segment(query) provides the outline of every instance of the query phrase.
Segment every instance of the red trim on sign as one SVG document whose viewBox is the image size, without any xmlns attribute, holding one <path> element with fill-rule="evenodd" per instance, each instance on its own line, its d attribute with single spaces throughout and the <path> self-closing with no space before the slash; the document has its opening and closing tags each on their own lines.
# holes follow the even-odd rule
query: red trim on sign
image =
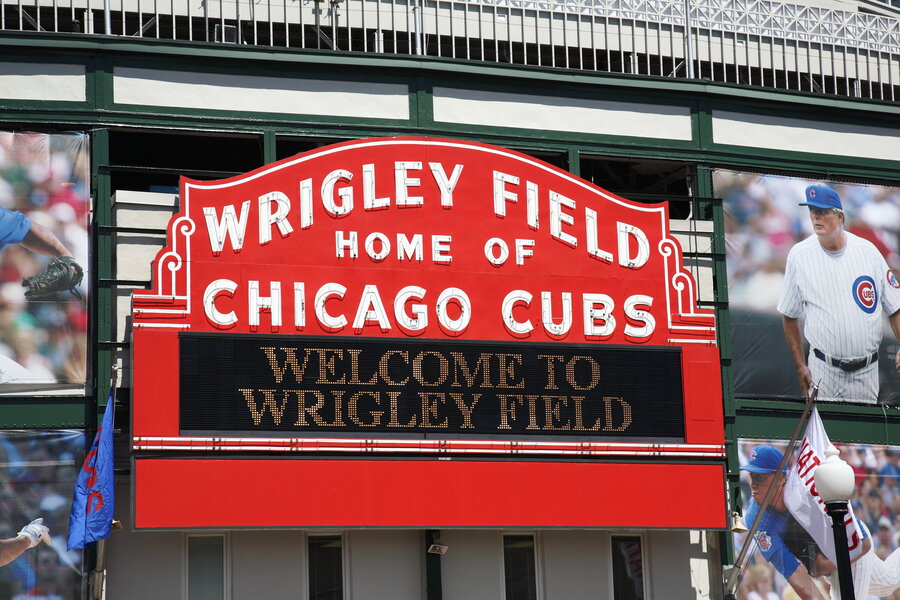
<svg viewBox="0 0 900 600">
<path fill-rule="evenodd" d="M 722 528 L 726 525 L 724 470 L 722 465 L 650 464 L 619 463 L 429 460 L 135 459 L 134 464 L 134 521 L 137 528 L 195 528 L 282 527 L 304 528 L 407 527 L 497 527 Z"/>
<path fill-rule="evenodd" d="M 649 456 L 662 457 L 686 457 L 725 458 L 725 445 L 697 445 L 669 443 L 586 442 L 501 441 L 436 440 L 428 439 L 368 438 L 307 438 L 215 437 L 186 436 L 182 437 L 138 437 L 134 438 L 133 451 L 245 452 L 250 451 L 281 452 L 351 452 L 384 453 L 495 454 L 522 454 L 604 456 L 613 455 L 635 457 Z"/>
</svg>

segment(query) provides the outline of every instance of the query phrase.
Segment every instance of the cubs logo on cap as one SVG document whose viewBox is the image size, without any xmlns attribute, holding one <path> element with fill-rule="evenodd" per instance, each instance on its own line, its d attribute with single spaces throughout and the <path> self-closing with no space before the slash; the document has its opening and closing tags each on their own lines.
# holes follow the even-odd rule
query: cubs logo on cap
<svg viewBox="0 0 900 600">
<path fill-rule="evenodd" d="M 900 289 L 900 283 L 897 279 L 893 272 L 888 268 L 886 275 L 887 283 L 892 287 L 896 289 Z"/>
<path fill-rule="evenodd" d="M 806 201 L 799 204 L 801 206 L 811 206 L 824 209 L 835 208 L 843 211 L 842 204 L 839 196 L 833 189 L 827 186 L 817 185 L 819 186 L 810 186 L 806 188 L 805 196 Z"/>
<path fill-rule="evenodd" d="M 753 448 L 746 465 L 740 467 L 739 469 L 753 473 L 773 473 L 777 471 L 783 457 L 783 453 L 778 449 L 769 445 L 758 445 Z"/>
<path fill-rule="evenodd" d="M 875 281 L 869 276 L 860 276 L 854 282 L 852 286 L 852 292 L 853 298 L 856 303 L 865 313 L 870 314 L 874 313 L 877 307 L 877 289 L 875 285 Z"/>
</svg>

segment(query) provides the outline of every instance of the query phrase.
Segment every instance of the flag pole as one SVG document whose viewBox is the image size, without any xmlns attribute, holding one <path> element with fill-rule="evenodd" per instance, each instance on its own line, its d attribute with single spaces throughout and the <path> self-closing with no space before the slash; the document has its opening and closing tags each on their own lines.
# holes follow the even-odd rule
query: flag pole
<svg viewBox="0 0 900 600">
<path fill-rule="evenodd" d="M 104 538 L 97 541 L 97 557 L 95 569 L 92 574 L 91 582 L 92 600 L 101 600 L 105 595 L 105 579 L 106 569 L 105 565 L 106 555 L 106 545 L 107 539 Z M 112 368 L 113 373 L 110 382 L 110 393 L 107 401 L 113 403 L 113 414 L 112 423 L 115 424 L 115 395 L 114 391 L 119 370 L 119 366 L 113 363 Z M 114 525 L 117 522 L 113 520 Z"/>
<path fill-rule="evenodd" d="M 774 496 L 777 486 L 773 484 L 769 487 L 758 512 L 748 532 L 734 565 L 725 570 L 726 581 L 724 590 L 726 598 L 732 597 L 742 571 L 742 563 L 746 558 L 763 516 Z M 783 475 L 784 469 L 793 457 L 794 447 L 818 394 L 818 386 L 814 385 L 812 393 L 808 397 L 803 413 L 798 421 L 778 468 L 777 473 Z"/>
</svg>

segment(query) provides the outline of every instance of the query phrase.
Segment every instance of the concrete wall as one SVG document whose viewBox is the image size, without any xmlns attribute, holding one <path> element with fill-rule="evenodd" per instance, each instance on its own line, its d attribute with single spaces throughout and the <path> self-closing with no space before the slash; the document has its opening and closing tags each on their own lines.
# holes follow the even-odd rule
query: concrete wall
<svg viewBox="0 0 900 600">
<path fill-rule="evenodd" d="M 306 531 L 232 531 L 226 533 L 226 600 L 301 600 L 307 597 Z M 345 600 L 425 600 L 424 532 L 404 530 L 365 530 L 345 532 Z M 114 533 L 109 542 L 107 599 L 150 600 L 161 598 L 186 600 L 185 559 L 186 532 L 135 532 L 126 524 L 125 529 Z M 610 531 L 537 531 L 538 600 L 594 600 L 598 598 L 614 598 L 610 554 Z M 643 533 L 647 600 L 702 600 L 713 598 L 710 573 L 718 571 L 716 559 L 710 557 L 703 532 L 663 531 Z M 497 530 L 443 530 L 440 540 L 450 548 L 441 559 L 443 600 L 503 600 L 502 532 Z M 130 502 L 127 486 L 118 486 L 119 505 Z M 127 515 L 125 508 L 117 508 L 117 514 Z"/>
</svg>

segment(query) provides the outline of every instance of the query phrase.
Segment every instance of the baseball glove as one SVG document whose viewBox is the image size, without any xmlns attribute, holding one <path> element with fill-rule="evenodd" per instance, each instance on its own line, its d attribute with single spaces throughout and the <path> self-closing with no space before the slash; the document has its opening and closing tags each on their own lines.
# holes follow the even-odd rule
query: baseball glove
<svg viewBox="0 0 900 600">
<path fill-rule="evenodd" d="M 66 256 L 52 260 L 44 270 L 31 277 L 24 279 L 22 285 L 27 288 L 24 296 L 28 299 L 33 299 L 45 297 L 61 291 L 70 291 L 80 298 L 80 294 L 76 288 L 81 282 L 83 277 L 83 269 L 74 258 Z"/>
</svg>

